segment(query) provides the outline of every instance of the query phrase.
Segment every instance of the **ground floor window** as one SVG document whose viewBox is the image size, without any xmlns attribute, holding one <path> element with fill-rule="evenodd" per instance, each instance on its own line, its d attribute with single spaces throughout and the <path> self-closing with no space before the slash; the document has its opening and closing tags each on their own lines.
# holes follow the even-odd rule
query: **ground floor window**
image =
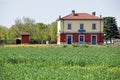
<svg viewBox="0 0 120 80">
<path fill-rule="evenodd" d="M 97 42 L 97 36 L 95 35 L 91 35 L 91 44 L 96 44 Z"/>
<path fill-rule="evenodd" d="M 85 42 L 85 35 L 79 35 L 79 39 L 77 40 L 79 40 L 79 44 L 84 44 Z"/>
<path fill-rule="evenodd" d="M 75 34 L 72 35 L 72 34 L 67 34 L 65 38 L 62 38 L 64 43 L 65 42 L 66 44 L 86 44 L 87 43 L 87 44 L 97 44 L 99 42 L 97 41 L 98 39 L 97 39 L 97 35 L 89 34 L 87 36 L 86 34 L 78 34 L 78 35 L 75 35 Z M 98 38 L 100 38 L 98 37 Z M 66 38 L 66 39 L 65 39 Z"/>
</svg>

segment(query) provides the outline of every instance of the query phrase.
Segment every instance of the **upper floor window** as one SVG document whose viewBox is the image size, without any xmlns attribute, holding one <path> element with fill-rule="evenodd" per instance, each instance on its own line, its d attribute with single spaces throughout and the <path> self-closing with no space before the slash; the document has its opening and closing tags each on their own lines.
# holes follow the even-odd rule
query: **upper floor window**
<svg viewBox="0 0 120 80">
<path fill-rule="evenodd" d="M 80 24 L 80 29 L 84 29 L 84 24 Z"/>
<path fill-rule="evenodd" d="M 96 24 L 94 22 L 92 25 L 92 30 L 95 30 L 96 28 Z"/>
<path fill-rule="evenodd" d="M 71 24 L 68 24 L 68 29 L 70 30 L 72 28 Z"/>
</svg>

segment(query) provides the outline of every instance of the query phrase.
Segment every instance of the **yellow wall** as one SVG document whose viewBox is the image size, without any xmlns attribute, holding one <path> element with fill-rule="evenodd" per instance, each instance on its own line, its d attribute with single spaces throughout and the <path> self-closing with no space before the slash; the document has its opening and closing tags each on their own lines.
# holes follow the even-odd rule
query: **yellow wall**
<svg viewBox="0 0 120 80">
<path fill-rule="evenodd" d="M 64 32 L 62 31 L 67 32 L 78 32 L 78 30 L 80 27 L 80 23 L 83 23 L 84 24 L 84 28 L 86 31 L 87 32 L 100 32 L 100 20 L 63 20 L 65 21 L 61 21 L 61 25 L 60 29 L 62 29 L 59 31 Z M 96 25 L 96 30 L 92 30 L 92 24 L 95 23 Z M 101 32 L 103 32 L 103 20 L 101 20 Z M 70 30 L 67 29 L 68 27 L 69 22 L 72 26 L 72 29 Z"/>
</svg>

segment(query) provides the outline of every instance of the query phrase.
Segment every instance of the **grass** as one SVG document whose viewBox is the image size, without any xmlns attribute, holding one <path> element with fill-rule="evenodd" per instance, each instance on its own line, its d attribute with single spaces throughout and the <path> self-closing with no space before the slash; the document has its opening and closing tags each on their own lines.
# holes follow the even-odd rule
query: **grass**
<svg viewBox="0 0 120 80">
<path fill-rule="evenodd" d="M 19 47 L 17 46 L 11 45 L 13 46 L 4 46 L 0 47 L 0 80 L 120 80 L 120 47 L 118 46 L 90 46 L 86 45 L 82 46 L 77 45 L 63 46 L 39 46 L 32 46 L 26 45 L 28 46 L 20 45 Z"/>
</svg>

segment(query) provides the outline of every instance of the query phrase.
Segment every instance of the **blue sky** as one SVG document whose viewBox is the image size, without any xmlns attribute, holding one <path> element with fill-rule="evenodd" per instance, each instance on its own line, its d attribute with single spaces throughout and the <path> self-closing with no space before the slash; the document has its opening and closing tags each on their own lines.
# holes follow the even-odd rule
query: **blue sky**
<svg viewBox="0 0 120 80">
<path fill-rule="evenodd" d="M 71 11 L 71 10 L 75 10 L 77 12 L 83 12 L 90 13 L 90 14 L 95 11 L 97 16 L 102 15 L 103 17 L 106 16 L 111 16 L 116 17 L 118 26 L 120 26 L 120 0 L 0 0 L 0 25 L 2 25 L 7 27 L 11 27 L 11 25 L 15 24 L 15 19 L 24 17 L 28 17 L 33 19 L 37 22 L 42 22 L 47 24 L 52 22 L 56 20 L 57 19 L 59 15 L 64 16 L 72 12 Z"/>
</svg>

